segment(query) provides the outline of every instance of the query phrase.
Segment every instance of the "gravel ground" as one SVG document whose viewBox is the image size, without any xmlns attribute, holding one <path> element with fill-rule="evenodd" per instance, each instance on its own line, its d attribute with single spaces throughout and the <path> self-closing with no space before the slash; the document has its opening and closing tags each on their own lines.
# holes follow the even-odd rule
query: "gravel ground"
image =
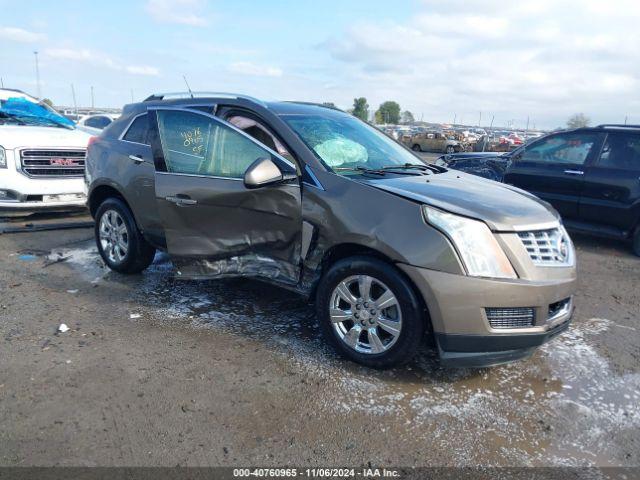
<svg viewBox="0 0 640 480">
<path fill-rule="evenodd" d="M 320 339 L 312 307 L 291 293 L 255 281 L 239 280 L 194 283 L 174 281 L 169 259 L 159 254 L 153 266 L 142 275 L 126 277 L 107 271 L 99 259 L 89 229 L 0 235 L 0 359 L 0 466 L 52 465 L 111 466 L 305 465 L 326 466 L 361 465 L 409 466 L 640 465 L 640 259 L 632 256 L 625 245 L 577 237 L 580 284 L 573 326 L 526 361 L 498 368 L 453 370 L 441 368 L 427 347 L 410 366 L 382 372 L 369 370 L 338 358 Z M 66 333 L 54 334 L 62 322 L 71 329 Z"/>
</svg>

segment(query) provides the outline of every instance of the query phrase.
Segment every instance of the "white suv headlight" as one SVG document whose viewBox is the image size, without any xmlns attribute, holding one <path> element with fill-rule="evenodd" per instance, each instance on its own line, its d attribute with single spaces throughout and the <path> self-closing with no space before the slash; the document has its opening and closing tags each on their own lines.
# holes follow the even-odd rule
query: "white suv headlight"
<svg viewBox="0 0 640 480">
<path fill-rule="evenodd" d="M 7 163 L 6 152 L 4 148 L 0 146 L 0 168 L 7 168 Z"/>
<path fill-rule="evenodd" d="M 463 263 L 468 275 L 472 276 L 496 278 L 518 278 L 510 262 L 487 225 L 483 222 L 456 215 L 431 207 L 424 205 L 423 212 L 428 222 L 446 235 L 453 244 Z"/>
</svg>

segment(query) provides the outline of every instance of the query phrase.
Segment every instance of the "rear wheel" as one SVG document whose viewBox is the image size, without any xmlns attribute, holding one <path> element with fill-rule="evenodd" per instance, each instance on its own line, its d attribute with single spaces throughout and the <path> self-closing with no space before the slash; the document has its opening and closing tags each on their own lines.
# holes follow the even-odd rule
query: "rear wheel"
<svg viewBox="0 0 640 480">
<path fill-rule="evenodd" d="M 640 256 L 640 227 L 639 225 L 636 229 L 633 240 L 633 250 L 635 255 Z"/>
<path fill-rule="evenodd" d="M 367 366 L 377 368 L 387 368 L 405 363 L 414 357 L 425 332 L 425 320 L 421 304 L 411 285 L 395 267 L 372 257 L 356 256 L 339 261 L 328 270 L 321 280 L 317 293 L 316 306 L 321 329 L 325 337 L 343 356 Z"/>
<path fill-rule="evenodd" d="M 451 145 L 450 145 L 446 147 L 446 152 L 447 154 L 451 154 L 455 153 L 455 147 Z"/>
<path fill-rule="evenodd" d="M 151 264 L 155 255 L 155 248 L 146 241 L 137 227 L 131 211 L 123 201 L 117 198 L 109 198 L 100 205 L 95 215 L 95 237 L 98 250 L 102 258 L 109 268 L 120 273 L 128 274 L 141 272 Z"/>
<path fill-rule="evenodd" d="M 418 152 L 422 151 L 422 150 L 419 144 L 415 144 L 412 146 L 412 150 Z"/>
</svg>

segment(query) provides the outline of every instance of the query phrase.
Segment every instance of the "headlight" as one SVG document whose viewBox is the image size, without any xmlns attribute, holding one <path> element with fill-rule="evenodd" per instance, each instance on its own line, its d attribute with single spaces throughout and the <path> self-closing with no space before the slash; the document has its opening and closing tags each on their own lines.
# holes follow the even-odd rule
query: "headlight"
<svg viewBox="0 0 640 480">
<path fill-rule="evenodd" d="M 0 147 L 0 168 L 7 168 L 7 162 L 5 149 L 2 147 Z"/>
<path fill-rule="evenodd" d="M 510 262 L 487 225 L 483 222 L 445 212 L 425 205 L 423 211 L 428 223 L 439 229 L 450 239 L 461 258 L 468 275 L 472 276 L 498 278 L 518 278 Z"/>
</svg>

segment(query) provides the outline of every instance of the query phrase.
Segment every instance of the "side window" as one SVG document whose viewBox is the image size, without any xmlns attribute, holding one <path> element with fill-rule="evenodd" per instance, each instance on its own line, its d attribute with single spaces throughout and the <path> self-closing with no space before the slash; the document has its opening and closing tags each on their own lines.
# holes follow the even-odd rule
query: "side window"
<svg viewBox="0 0 640 480">
<path fill-rule="evenodd" d="M 640 170 L 640 135 L 636 135 L 628 133 L 609 133 L 603 147 L 601 155 L 598 161 L 598 166 L 609 168 L 613 168 L 627 170 Z"/>
<path fill-rule="evenodd" d="M 160 111 L 158 113 L 158 122 L 160 138 L 168 171 L 175 173 L 193 174 L 231 178 L 242 178 L 247 168 L 258 158 L 271 157 L 270 153 L 242 134 L 211 118 L 193 113 L 180 111 Z"/>
<path fill-rule="evenodd" d="M 123 137 L 123 140 L 136 143 L 143 144 L 149 144 L 148 138 L 148 123 L 147 114 L 144 114 L 137 117 L 133 122 Z"/>
<path fill-rule="evenodd" d="M 106 128 L 111 122 L 111 119 L 107 117 L 103 116 L 96 116 L 98 117 L 93 117 L 86 120 L 85 125 L 91 127 L 95 128 L 102 129 Z"/>
<path fill-rule="evenodd" d="M 545 139 L 525 149 L 521 158 L 522 161 L 529 161 L 550 163 L 571 164 L 584 164 L 593 147 L 597 142 L 598 138 L 597 134 L 585 133 L 573 133 L 565 135 L 556 135 Z"/>
<path fill-rule="evenodd" d="M 233 115 L 226 120 L 261 143 L 279 154 L 285 158 L 293 162 L 293 156 L 289 153 L 287 149 L 277 137 L 271 133 L 269 129 L 261 123 L 251 118 L 240 115 Z"/>
</svg>

